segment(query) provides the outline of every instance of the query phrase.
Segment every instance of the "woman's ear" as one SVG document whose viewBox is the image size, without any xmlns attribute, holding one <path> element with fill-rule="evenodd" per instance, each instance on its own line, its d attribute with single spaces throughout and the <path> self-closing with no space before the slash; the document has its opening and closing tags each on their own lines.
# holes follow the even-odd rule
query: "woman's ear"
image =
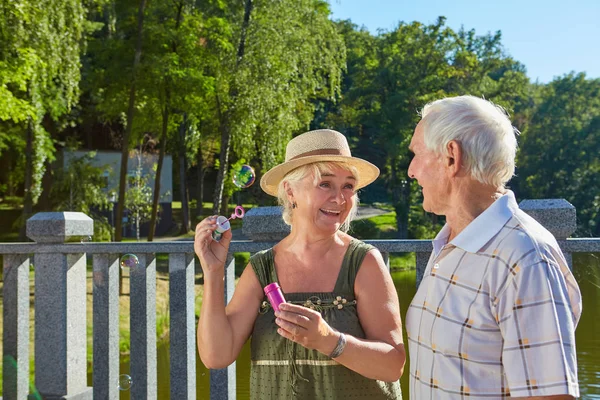
<svg viewBox="0 0 600 400">
<path fill-rule="evenodd" d="M 290 204 L 294 203 L 294 198 L 293 189 L 289 182 L 288 181 L 284 181 L 283 183 L 285 192 L 286 192 Z"/>
</svg>

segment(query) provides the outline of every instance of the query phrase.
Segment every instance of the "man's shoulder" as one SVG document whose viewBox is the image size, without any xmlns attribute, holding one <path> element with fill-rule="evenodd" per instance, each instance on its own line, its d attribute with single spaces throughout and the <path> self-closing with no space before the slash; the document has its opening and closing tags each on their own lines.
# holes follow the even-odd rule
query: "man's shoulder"
<svg viewBox="0 0 600 400">
<path fill-rule="evenodd" d="M 493 242 L 498 246 L 497 252 L 510 256 L 511 261 L 518 261 L 522 263 L 529 261 L 534 262 L 542 258 L 555 257 L 557 253 L 560 253 L 560 248 L 554 236 L 536 220 L 521 210 L 517 210 L 507 222 L 502 230 Z"/>
</svg>

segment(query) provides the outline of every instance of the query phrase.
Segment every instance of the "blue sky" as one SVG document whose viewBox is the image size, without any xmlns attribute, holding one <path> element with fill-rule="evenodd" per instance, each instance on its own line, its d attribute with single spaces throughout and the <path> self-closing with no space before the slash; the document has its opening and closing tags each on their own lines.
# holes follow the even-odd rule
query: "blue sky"
<svg viewBox="0 0 600 400">
<path fill-rule="evenodd" d="M 447 26 L 457 30 L 463 25 L 467 30 L 474 29 L 480 34 L 502 30 L 502 42 L 507 52 L 514 58 L 526 66 L 528 75 L 532 80 L 547 83 L 557 76 L 563 75 L 571 71 L 586 72 L 587 78 L 600 78 L 600 0 L 506 0 L 502 1 L 478 0 L 330 0 L 333 19 L 350 19 L 356 24 L 367 28 L 376 35 L 378 28 L 390 31 L 395 28 L 400 21 L 410 22 L 417 21 L 428 24 L 435 22 L 438 16 L 445 15 Z"/>
</svg>

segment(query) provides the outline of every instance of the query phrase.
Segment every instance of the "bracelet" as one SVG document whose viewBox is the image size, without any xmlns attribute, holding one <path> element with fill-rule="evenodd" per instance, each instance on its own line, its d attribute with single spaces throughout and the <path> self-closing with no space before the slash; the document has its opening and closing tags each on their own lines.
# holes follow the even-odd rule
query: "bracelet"
<svg viewBox="0 0 600 400">
<path fill-rule="evenodd" d="M 336 346 L 332 352 L 329 356 L 329 357 L 333 359 L 338 357 L 341 355 L 345 348 L 346 344 L 346 339 L 344 334 L 340 332 L 339 338 Z"/>
</svg>

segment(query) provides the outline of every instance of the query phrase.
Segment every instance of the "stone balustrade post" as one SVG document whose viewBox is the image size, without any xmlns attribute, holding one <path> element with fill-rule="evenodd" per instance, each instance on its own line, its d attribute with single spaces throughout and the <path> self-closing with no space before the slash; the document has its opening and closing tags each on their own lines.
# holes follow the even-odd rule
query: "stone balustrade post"
<svg viewBox="0 0 600 400">
<path fill-rule="evenodd" d="M 277 206 L 269 206 L 267 207 L 257 207 L 253 208 L 246 213 L 243 220 L 242 233 L 251 240 L 258 241 L 279 241 L 290 233 L 291 228 L 284 223 L 282 216 L 282 208 Z"/>
<path fill-rule="evenodd" d="M 69 254 L 55 253 L 34 254 L 35 282 L 35 384 L 38 391 L 44 399 L 93 399 L 93 388 L 87 387 L 86 336 L 86 253 Z M 39 243 L 61 244 L 73 237 L 93 235 L 93 220 L 83 213 L 77 212 L 41 212 L 27 220 L 26 227 L 27 237 Z"/>
<path fill-rule="evenodd" d="M 574 206 L 564 199 L 537 199 L 531 200 L 527 199 L 520 202 L 519 207 L 525 212 L 535 219 L 549 231 L 550 231 L 559 242 L 568 238 L 577 230 L 577 221 L 576 210 Z M 572 254 L 564 251 L 564 254 L 570 268 L 572 268 Z"/>
</svg>

